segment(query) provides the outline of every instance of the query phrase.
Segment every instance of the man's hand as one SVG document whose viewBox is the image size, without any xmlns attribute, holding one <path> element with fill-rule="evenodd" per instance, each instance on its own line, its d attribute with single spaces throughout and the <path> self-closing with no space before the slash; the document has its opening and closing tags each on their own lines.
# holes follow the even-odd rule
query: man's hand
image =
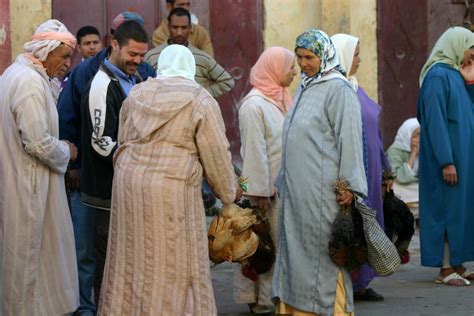
<svg viewBox="0 0 474 316">
<path fill-rule="evenodd" d="M 71 169 L 73 170 L 68 170 L 66 178 L 66 183 L 67 187 L 72 191 L 81 189 L 80 188 L 80 169 Z"/>
<path fill-rule="evenodd" d="M 419 138 L 417 137 L 413 137 L 412 136 L 410 145 L 411 153 L 413 153 L 417 158 L 419 151 Z"/>
<path fill-rule="evenodd" d="M 457 182 L 457 174 L 456 169 L 454 165 L 447 165 L 442 169 L 443 177 L 444 181 L 450 185 L 455 185 Z"/>
<path fill-rule="evenodd" d="M 69 146 L 70 154 L 70 161 L 75 161 L 77 158 L 77 153 L 78 155 L 77 148 L 73 143 L 72 143 L 66 140 L 62 140 Z"/>
<path fill-rule="evenodd" d="M 346 190 L 341 193 L 337 193 L 336 196 L 336 200 L 339 204 L 343 206 L 347 206 L 351 204 L 353 200 L 353 196 L 354 197 L 352 192 L 348 190 Z"/>
</svg>

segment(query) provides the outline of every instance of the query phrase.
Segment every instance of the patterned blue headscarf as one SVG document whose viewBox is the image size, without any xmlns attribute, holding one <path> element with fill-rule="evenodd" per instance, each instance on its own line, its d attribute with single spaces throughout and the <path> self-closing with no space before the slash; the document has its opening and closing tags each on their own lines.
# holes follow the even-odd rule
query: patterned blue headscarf
<svg viewBox="0 0 474 316">
<path fill-rule="evenodd" d="M 304 75 L 302 81 L 303 88 L 305 87 L 311 82 L 322 77 L 334 68 L 336 70 L 345 76 L 345 72 L 340 65 L 336 49 L 329 36 L 323 31 L 316 29 L 309 29 L 298 36 L 296 40 L 295 51 L 299 48 L 303 48 L 311 51 L 320 58 L 321 62 L 319 72 L 311 77 Z"/>
</svg>

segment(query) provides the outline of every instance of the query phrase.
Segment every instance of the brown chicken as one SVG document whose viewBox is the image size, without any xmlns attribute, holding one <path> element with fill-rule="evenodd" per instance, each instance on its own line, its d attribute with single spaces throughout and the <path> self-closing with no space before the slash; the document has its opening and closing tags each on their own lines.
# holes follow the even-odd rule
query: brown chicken
<svg viewBox="0 0 474 316">
<path fill-rule="evenodd" d="M 233 262 L 242 262 L 256 252 L 259 244 L 259 239 L 252 229 L 252 225 L 260 223 L 252 209 L 245 208 L 241 208 L 234 204 L 230 204 L 222 207 L 220 215 L 214 217 L 208 229 L 208 243 L 210 260 L 217 264 L 224 261 Z"/>
</svg>

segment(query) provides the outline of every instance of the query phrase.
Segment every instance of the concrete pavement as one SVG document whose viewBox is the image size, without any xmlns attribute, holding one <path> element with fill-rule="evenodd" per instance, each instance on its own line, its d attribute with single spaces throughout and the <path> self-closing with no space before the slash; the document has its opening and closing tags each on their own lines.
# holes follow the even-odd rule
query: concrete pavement
<svg viewBox="0 0 474 316">
<path fill-rule="evenodd" d="M 356 302 L 355 315 L 360 316 L 371 316 L 375 315 L 394 316 L 435 316 L 439 315 L 460 316 L 474 316 L 474 284 L 468 287 L 456 287 L 434 284 L 439 269 L 420 267 L 419 235 L 417 230 L 410 246 L 411 259 L 408 264 L 401 266 L 400 271 L 389 277 L 376 279 L 369 285 L 386 298 L 381 302 Z M 235 304 L 232 297 L 232 266 L 226 263 L 215 266 L 211 269 L 215 294 L 219 315 L 235 316 L 251 315 L 247 306 Z M 467 267 L 474 271 L 474 263 L 466 263 Z"/>
</svg>

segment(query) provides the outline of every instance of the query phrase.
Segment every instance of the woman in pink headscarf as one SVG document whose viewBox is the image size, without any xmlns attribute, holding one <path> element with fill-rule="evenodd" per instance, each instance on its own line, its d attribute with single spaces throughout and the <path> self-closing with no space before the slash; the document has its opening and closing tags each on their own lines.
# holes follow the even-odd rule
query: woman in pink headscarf
<svg viewBox="0 0 474 316">
<path fill-rule="evenodd" d="M 242 147 L 241 152 L 243 163 L 242 175 L 248 178 L 248 190 L 245 195 L 253 205 L 258 205 L 264 214 L 268 217 L 271 228 L 272 239 L 276 242 L 276 223 L 277 199 L 273 185 L 280 166 L 282 143 L 281 144 L 283 123 L 292 101 L 290 93 L 288 89 L 296 73 L 294 63 L 294 53 L 282 47 L 271 47 L 264 51 L 256 63 L 251 69 L 250 82 L 253 88 L 243 99 L 239 111 L 239 123 Z M 247 303 L 253 313 L 268 313 L 272 304 L 270 297 L 272 271 L 259 275 L 256 283 L 242 275 L 240 265 L 236 265 L 234 272 L 234 298 L 237 303 Z"/>
</svg>

